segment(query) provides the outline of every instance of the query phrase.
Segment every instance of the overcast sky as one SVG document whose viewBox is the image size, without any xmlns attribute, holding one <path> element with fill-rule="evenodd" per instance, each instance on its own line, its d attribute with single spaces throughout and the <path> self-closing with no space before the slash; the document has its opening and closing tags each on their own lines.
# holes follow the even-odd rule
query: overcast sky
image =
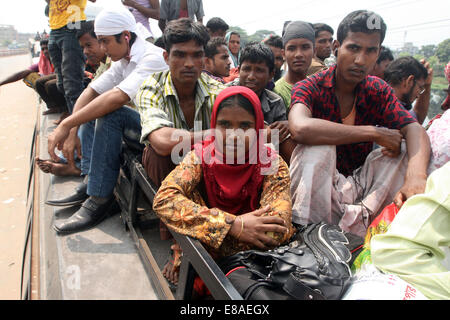
<svg viewBox="0 0 450 320">
<path fill-rule="evenodd" d="M 386 39 L 384 44 L 394 49 L 402 46 L 404 42 L 412 42 L 417 46 L 429 44 L 436 44 L 450 37 L 450 0 L 444 0 L 339 0 L 230 0 L 203 0 L 205 14 L 204 24 L 212 17 L 219 16 L 231 26 L 239 26 L 246 30 L 249 35 L 257 30 L 264 29 L 272 30 L 281 35 L 281 29 L 285 20 L 302 20 L 310 22 L 325 22 L 336 30 L 340 22 L 349 12 L 360 9 L 368 9 L 374 11 L 382 16 L 388 27 Z M 44 14 L 45 0 L 16 0 L 10 1 L 0 0 L 4 6 L 0 12 L 0 24 L 12 24 L 20 32 L 35 32 L 45 29 L 49 32 L 48 21 Z M 110 5 L 120 5 L 120 0 L 98 0 L 94 5 L 88 1 L 88 6 L 103 7 Z M 161 34 L 156 21 L 152 20 L 151 25 L 156 37 Z"/>
</svg>

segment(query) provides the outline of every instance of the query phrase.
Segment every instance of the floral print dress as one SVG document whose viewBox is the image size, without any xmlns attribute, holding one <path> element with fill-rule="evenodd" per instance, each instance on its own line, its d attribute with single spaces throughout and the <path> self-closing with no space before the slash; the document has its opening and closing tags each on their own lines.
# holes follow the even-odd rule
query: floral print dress
<svg viewBox="0 0 450 320">
<path fill-rule="evenodd" d="M 166 177 L 156 195 L 153 204 L 153 209 L 165 224 L 172 230 L 178 233 L 192 237 L 202 242 L 213 258 L 218 258 L 231 255 L 244 250 L 253 249 L 249 246 L 228 235 L 231 226 L 237 216 L 216 208 L 208 208 L 201 194 L 203 175 L 201 161 L 192 150 L 179 165 Z M 286 242 L 294 232 L 292 224 L 292 206 L 290 194 L 290 185 L 289 170 L 282 158 L 278 155 L 278 168 L 264 177 L 260 198 L 260 207 L 270 205 L 271 210 L 263 215 L 277 216 L 281 217 L 289 227 L 286 234 L 273 233 L 268 235 L 281 243 Z"/>
</svg>

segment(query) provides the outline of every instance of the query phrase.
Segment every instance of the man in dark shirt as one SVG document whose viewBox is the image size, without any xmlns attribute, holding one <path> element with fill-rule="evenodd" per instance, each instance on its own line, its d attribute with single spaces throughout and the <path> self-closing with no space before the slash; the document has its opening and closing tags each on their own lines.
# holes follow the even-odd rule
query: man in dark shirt
<svg viewBox="0 0 450 320">
<path fill-rule="evenodd" d="M 267 45 L 272 51 L 274 56 L 275 68 L 274 76 L 272 81 L 269 83 L 268 88 L 269 90 L 273 90 L 274 86 L 274 83 L 280 79 L 282 75 L 282 73 L 281 69 L 284 63 L 283 52 L 282 53 L 283 47 L 283 40 L 280 36 L 271 34 L 270 36 L 263 40 L 263 43 Z"/>
<path fill-rule="evenodd" d="M 390 49 L 386 47 L 382 46 L 381 47 L 380 53 L 379 55 L 376 63 L 372 70 L 372 71 L 369 72 L 369 75 L 376 76 L 382 79 L 385 79 L 385 70 L 394 59 L 393 55 Z"/>
<path fill-rule="evenodd" d="M 211 38 L 217 37 L 221 37 L 224 38 L 229 27 L 227 23 L 222 19 L 219 17 L 214 17 L 210 19 L 209 19 L 206 25 L 209 34 Z"/>
<path fill-rule="evenodd" d="M 294 151 L 291 160 L 291 191 L 293 198 L 293 221 L 300 224 L 322 221 L 339 225 L 344 230 L 363 236 L 369 223 L 386 205 L 393 201 L 399 206 L 410 197 L 424 191 L 427 175 L 427 169 L 430 153 L 430 143 L 425 131 L 401 105 L 390 86 L 380 79 L 367 75 L 376 62 L 386 30 L 383 19 L 375 13 L 361 10 L 350 13 L 340 24 L 337 32 L 338 50 L 337 64 L 326 71 L 299 82 L 293 88 L 292 105 L 289 115 L 289 128 L 293 138 L 299 144 Z M 383 147 L 371 153 L 374 142 Z M 406 139 L 406 150 L 402 145 L 402 138 Z"/>
<path fill-rule="evenodd" d="M 160 12 L 158 25 L 163 33 L 166 26 L 169 21 L 176 20 L 180 18 L 188 18 L 195 22 L 196 17 L 198 22 L 203 23 L 204 12 L 202 0 L 161 0 L 160 5 Z"/>
</svg>

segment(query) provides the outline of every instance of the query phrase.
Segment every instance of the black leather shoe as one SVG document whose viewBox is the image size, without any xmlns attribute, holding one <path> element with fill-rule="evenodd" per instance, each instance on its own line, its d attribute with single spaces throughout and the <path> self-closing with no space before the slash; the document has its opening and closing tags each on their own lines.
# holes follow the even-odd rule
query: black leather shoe
<svg viewBox="0 0 450 320">
<path fill-rule="evenodd" d="M 89 197 L 87 193 L 87 184 L 86 184 L 82 182 L 79 185 L 76 189 L 74 194 L 68 197 L 58 200 L 49 200 L 45 202 L 47 204 L 53 206 L 71 206 L 80 205 Z"/>
<path fill-rule="evenodd" d="M 53 228 L 60 234 L 67 234 L 86 230 L 91 228 L 95 226 L 103 220 L 110 212 L 115 202 L 115 198 L 113 197 L 103 204 L 99 204 L 92 200 L 92 198 L 88 198 L 82 205 L 80 209 L 76 212 L 69 218 L 63 221 L 59 221 L 55 222 Z"/>
</svg>

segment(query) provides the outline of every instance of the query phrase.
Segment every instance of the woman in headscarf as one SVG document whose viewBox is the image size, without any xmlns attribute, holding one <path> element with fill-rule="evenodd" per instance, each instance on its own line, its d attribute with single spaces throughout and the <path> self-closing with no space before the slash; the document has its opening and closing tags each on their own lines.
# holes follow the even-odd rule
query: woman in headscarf
<svg viewBox="0 0 450 320">
<path fill-rule="evenodd" d="M 239 77 L 239 71 L 240 49 L 241 48 L 240 41 L 240 36 L 238 32 L 230 31 L 226 34 L 224 39 L 227 45 L 227 50 L 229 55 L 229 59 L 231 63 L 230 68 L 229 76 L 223 78 L 225 83 L 229 83 Z"/>
<path fill-rule="evenodd" d="M 160 218 L 171 230 L 200 240 L 215 259 L 253 248 L 264 249 L 272 248 L 288 240 L 293 233 L 291 221 L 292 214 L 291 205 L 289 169 L 281 157 L 265 145 L 260 137 L 264 131 L 264 120 L 259 99 L 253 91 L 245 87 L 235 86 L 223 90 L 216 99 L 212 112 L 211 123 L 212 135 L 194 146 L 194 150 L 190 151 L 179 165 L 165 179 L 154 199 L 153 208 Z M 174 261 L 175 270 L 180 261 Z"/>
<path fill-rule="evenodd" d="M 232 63 L 231 68 L 236 68 L 239 66 L 240 48 L 240 34 L 234 31 L 229 31 L 225 36 L 225 41 L 227 45 L 229 55 Z"/>
</svg>

